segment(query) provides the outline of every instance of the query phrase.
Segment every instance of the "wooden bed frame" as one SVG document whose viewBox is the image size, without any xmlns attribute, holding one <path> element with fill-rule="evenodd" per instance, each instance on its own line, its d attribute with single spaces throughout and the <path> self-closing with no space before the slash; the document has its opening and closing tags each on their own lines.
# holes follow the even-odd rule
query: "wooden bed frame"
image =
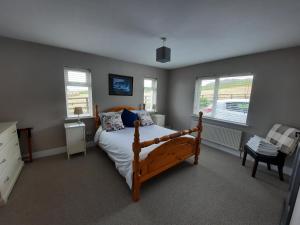
<svg viewBox="0 0 300 225">
<path fill-rule="evenodd" d="M 139 130 L 140 122 L 136 120 L 134 124 L 135 128 L 134 137 L 132 147 L 134 155 L 133 165 L 132 186 L 132 197 L 134 201 L 138 201 L 140 198 L 140 188 L 142 183 L 192 156 L 194 156 L 194 165 L 198 165 L 198 157 L 200 153 L 200 149 L 202 126 L 202 117 L 203 113 L 199 111 L 199 117 L 197 126 L 191 129 L 176 132 L 172 134 L 156 138 L 148 141 L 140 142 L 139 136 Z M 141 160 L 139 157 L 141 150 L 151 145 L 160 143 L 165 142 L 149 153 L 147 157 Z M 124 109 L 131 110 L 137 110 L 140 108 L 123 105 L 111 108 L 102 112 L 116 112 Z M 96 127 L 97 129 L 100 125 L 99 109 L 97 104 L 95 107 L 95 119 Z M 187 137 L 181 137 L 194 132 L 198 132 L 195 138 Z"/>
</svg>

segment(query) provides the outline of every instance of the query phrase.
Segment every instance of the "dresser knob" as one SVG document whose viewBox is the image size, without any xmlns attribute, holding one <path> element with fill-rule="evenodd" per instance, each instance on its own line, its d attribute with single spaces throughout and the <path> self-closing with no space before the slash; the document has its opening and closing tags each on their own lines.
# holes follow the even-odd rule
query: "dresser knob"
<svg viewBox="0 0 300 225">
<path fill-rule="evenodd" d="M 20 144 L 18 143 L 14 144 L 17 146 Z"/>
<path fill-rule="evenodd" d="M 16 133 L 16 131 L 15 129 L 12 133 L 12 134 Z"/>
<path fill-rule="evenodd" d="M 1 164 L 5 163 L 6 161 L 5 157 L 0 163 Z"/>
<path fill-rule="evenodd" d="M 3 144 L 4 143 L 0 143 L 0 148 Z"/>
</svg>

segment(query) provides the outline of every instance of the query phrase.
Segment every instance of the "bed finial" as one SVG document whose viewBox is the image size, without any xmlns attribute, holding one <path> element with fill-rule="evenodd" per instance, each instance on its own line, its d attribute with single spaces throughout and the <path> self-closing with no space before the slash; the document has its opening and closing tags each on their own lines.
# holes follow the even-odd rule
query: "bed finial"
<svg viewBox="0 0 300 225">
<path fill-rule="evenodd" d="M 139 136 L 139 129 L 140 123 L 137 119 L 134 123 L 135 130 L 134 134 L 133 151 L 134 155 L 133 166 L 133 174 L 132 193 L 132 197 L 134 201 L 138 201 L 140 197 L 140 176 L 139 172 L 140 168 L 139 161 L 140 161 L 139 156 L 141 149 Z"/>
<path fill-rule="evenodd" d="M 197 135 L 195 141 L 196 142 L 195 147 L 195 154 L 194 165 L 197 165 L 198 163 L 198 159 L 200 152 L 201 137 L 202 127 L 202 122 L 203 112 L 200 111 L 199 114 L 198 122 L 197 127 Z"/>
<path fill-rule="evenodd" d="M 145 110 L 145 103 L 141 103 L 143 104 L 139 104 L 139 110 Z"/>
</svg>

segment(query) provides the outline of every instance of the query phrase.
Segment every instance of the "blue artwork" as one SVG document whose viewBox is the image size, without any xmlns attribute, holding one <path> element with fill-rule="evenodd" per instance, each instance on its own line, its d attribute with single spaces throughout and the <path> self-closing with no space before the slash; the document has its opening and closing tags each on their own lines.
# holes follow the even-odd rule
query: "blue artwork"
<svg viewBox="0 0 300 225">
<path fill-rule="evenodd" d="M 132 96 L 133 82 L 133 77 L 117 75 L 113 74 L 109 74 L 109 95 L 117 95 Z"/>
</svg>

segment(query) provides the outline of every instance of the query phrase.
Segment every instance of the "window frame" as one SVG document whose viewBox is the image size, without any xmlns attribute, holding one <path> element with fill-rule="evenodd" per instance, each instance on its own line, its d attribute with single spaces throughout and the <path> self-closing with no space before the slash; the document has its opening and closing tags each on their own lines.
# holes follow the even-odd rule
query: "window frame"
<svg viewBox="0 0 300 225">
<path fill-rule="evenodd" d="M 199 117 L 198 113 L 199 113 L 200 109 L 199 104 L 200 106 L 200 101 L 197 102 L 196 100 L 201 92 L 200 88 L 197 88 L 202 80 L 215 80 L 215 84 L 213 101 L 213 105 L 215 105 L 218 98 L 219 87 L 219 83 L 221 78 L 235 77 L 246 76 L 252 76 L 252 83 L 251 92 L 249 98 L 249 105 L 246 119 L 245 123 L 243 123 L 222 119 L 216 118 L 212 116 L 209 116 L 203 115 L 203 118 L 208 120 L 217 121 L 225 123 L 243 126 L 249 126 L 248 121 L 249 117 L 248 117 L 252 103 L 251 98 L 252 100 L 254 81 L 255 83 L 255 77 L 256 77 L 255 73 L 249 72 L 245 72 L 247 73 L 224 74 L 220 75 L 214 75 L 208 76 L 210 75 L 204 76 L 200 76 L 196 77 L 194 92 L 193 111 L 192 117 Z M 218 87 L 217 89 L 217 93 L 215 93 L 216 86 Z"/>
<path fill-rule="evenodd" d="M 143 80 L 143 103 L 146 105 L 145 100 L 144 102 L 145 98 L 145 86 L 144 84 L 145 80 L 152 80 L 152 83 L 154 80 L 155 87 L 152 87 L 152 88 L 154 95 L 152 97 L 153 99 L 152 100 L 155 104 L 155 109 L 153 109 L 153 105 L 152 104 L 152 109 L 147 111 L 155 113 L 156 111 L 157 113 L 157 97 L 158 83 L 158 79 L 156 78 L 149 77 L 145 77 Z M 146 110 L 146 106 L 145 107 Z"/>
<path fill-rule="evenodd" d="M 64 69 L 64 78 L 65 96 L 66 116 L 67 121 L 69 118 L 70 120 L 78 118 L 78 116 L 76 115 L 68 115 L 68 105 L 67 90 L 67 86 L 71 86 L 86 87 L 88 88 L 88 101 L 89 101 L 88 105 L 89 109 L 89 114 L 85 114 L 79 115 L 79 118 L 92 118 L 93 116 L 93 107 L 92 88 L 92 81 L 91 70 L 87 69 L 77 68 L 73 67 L 69 67 L 65 66 Z M 68 79 L 68 71 L 75 71 L 82 72 L 86 73 L 86 79 L 87 77 L 86 83 L 73 82 L 69 82 Z"/>
</svg>

